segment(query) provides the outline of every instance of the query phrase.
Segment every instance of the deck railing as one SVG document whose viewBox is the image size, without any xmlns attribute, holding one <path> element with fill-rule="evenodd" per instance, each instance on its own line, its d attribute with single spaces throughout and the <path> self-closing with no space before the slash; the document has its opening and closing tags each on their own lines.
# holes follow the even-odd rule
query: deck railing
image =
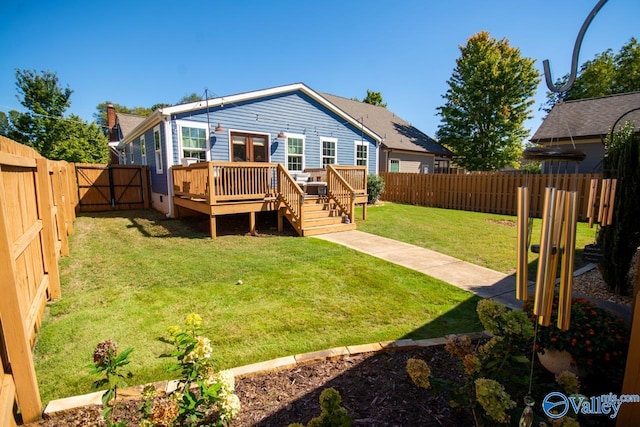
<svg viewBox="0 0 640 427">
<path fill-rule="evenodd" d="M 342 173 L 345 169 L 338 171 L 336 167 L 331 165 L 327 165 L 327 188 L 329 196 L 334 200 L 344 213 L 346 213 L 352 223 L 354 221 L 356 191 L 343 176 Z"/>
<path fill-rule="evenodd" d="M 304 193 L 284 167 L 280 164 L 276 165 L 278 171 L 277 188 L 281 201 L 288 207 L 297 225 L 296 227 L 300 233 L 304 218 L 303 203 L 304 205 Z"/>
<path fill-rule="evenodd" d="M 336 172 L 343 177 L 356 194 L 367 194 L 367 171 L 365 166 L 354 166 L 332 165 L 327 165 L 328 169 L 330 167 Z"/>
<path fill-rule="evenodd" d="M 184 166 L 173 166 L 173 177 L 174 195 L 195 199 L 205 199 L 212 205 L 216 203 L 260 199 L 274 196 L 276 185 L 276 172 L 277 164 L 269 163 L 204 162 Z"/>
</svg>

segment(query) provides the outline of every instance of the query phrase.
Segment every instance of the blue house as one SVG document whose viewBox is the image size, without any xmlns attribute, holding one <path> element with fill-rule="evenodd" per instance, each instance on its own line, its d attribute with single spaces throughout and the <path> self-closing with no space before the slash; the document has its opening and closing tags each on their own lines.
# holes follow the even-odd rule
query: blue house
<svg viewBox="0 0 640 427">
<path fill-rule="evenodd" d="M 361 119 L 351 116 L 317 92 L 302 83 L 293 84 L 158 109 L 123 137 L 123 159 L 128 164 L 149 165 L 152 188 L 152 206 L 172 217 L 180 216 L 182 208 L 210 214 L 212 224 L 212 236 L 215 236 L 215 216 L 228 213 L 249 212 L 253 223 L 255 211 L 277 210 L 290 221 L 301 235 L 355 227 L 351 203 L 366 203 L 366 175 L 379 171 L 379 146 L 383 138 L 364 125 Z M 309 203 L 317 196 L 323 209 L 333 215 L 332 224 L 328 220 L 312 222 L 320 214 L 305 215 L 312 207 L 301 208 Z M 296 188 L 300 201 L 283 186 L 290 180 Z M 350 201 L 337 193 L 352 193 Z M 208 207 L 196 206 L 200 202 Z"/>
</svg>

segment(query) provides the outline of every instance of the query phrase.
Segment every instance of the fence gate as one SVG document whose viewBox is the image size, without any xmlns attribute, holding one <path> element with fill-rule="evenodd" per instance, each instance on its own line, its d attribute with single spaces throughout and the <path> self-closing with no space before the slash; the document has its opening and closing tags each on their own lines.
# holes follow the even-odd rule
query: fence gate
<svg viewBox="0 0 640 427">
<path fill-rule="evenodd" d="M 124 210 L 150 208 L 150 189 L 148 167 L 139 165 L 109 165 L 87 164 L 75 164 L 78 189 L 79 208 L 81 212 L 114 210 Z"/>
</svg>

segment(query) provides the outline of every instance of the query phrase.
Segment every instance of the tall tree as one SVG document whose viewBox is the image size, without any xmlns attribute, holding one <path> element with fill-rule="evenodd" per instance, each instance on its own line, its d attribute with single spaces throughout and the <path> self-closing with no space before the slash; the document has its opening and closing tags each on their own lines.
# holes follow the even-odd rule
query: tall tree
<svg viewBox="0 0 640 427">
<path fill-rule="evenodd" d="M 460 46 L 461 55 L 456 61 L 456 66 L 448 82 L 449 88 L 443 98 L 447 101 L 438 109 L 443 121 L 437 132 L 440 142 L 444 144 L 456 154 L 456 163 L 471 171 L 483 171 L 498 170 L 508 165 L 517 163 L 522 150 L 522 143 L 529 133 L 524 127 L 524 121 L 531 117 L 531 107 L 536 88 L 540 80 L 540 76 L 534 65 L 534 59 L 522 57 L 519 49 L 511 47 L 507 39 L 498 40 L 491 38 L 488 32 L 482 31 L 469 38 L 465 46 Z"/>
<path fill-rule="evenodd" d="M 383 102 L 383 98 L 380 92 L 370 91 L 372 90 L 367 89 L 367 96 L 361 102 L 386 108 L 387 107 L 387 103 Z"/>
<path fill-rule="evenodd" d="M 540 109 L 549 112 L 556 102 L 605 96 L 614 94 L 640 91 L 640 44 L 635 38 L 631 38 L 629 42 L 621 47 L 620 51 L 615 53 L 610 49 L 595 55 L 594 59 L 589 60 L 582 64 L 572 87 L 568 91 L 557 93 L 547 91 L 547 103 Z M 557 80 L 556 86 L 564 85 L 568 80 L 568 74 Z"/>
<path fill-rule="evenodd" d="M 178 102 L 178 104 L 182 104 L 200 101 L 204 100 L 203 99 L 203 97 L 194 92 L 190 93 L 192 94 L 184 95 Z"/>
<path fill-rule="evenodd" d="M 94 163 L 98 162 L 102 163 L 108 161 L 108 147 L 106 138 L 99 132 L 95 136 L 96 125 L 87 123 L 77 116 L 65 117 L 64 113 L 70 107 L 70 97 L 73 92 L 70 88 L 60 88 L 56 73 L 50 71 L 16 70 L 16 86 L 20 102 L 28 111 L 24 113 L 13 110 L 9 111 L 8 122 L 2 131 L 8 137 L 32 147 L 42 155 L 50 159 L 74 161 L 81 157 L 83 161 Z M 71 143 L 84 153 L 71 156 L 65 155 L 70 151 L 63 148 Z"/>
</svg>

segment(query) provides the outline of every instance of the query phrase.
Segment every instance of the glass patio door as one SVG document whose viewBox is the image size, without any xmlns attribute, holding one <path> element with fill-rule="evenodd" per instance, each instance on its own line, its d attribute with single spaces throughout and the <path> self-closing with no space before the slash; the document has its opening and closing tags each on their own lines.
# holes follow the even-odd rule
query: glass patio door
<svg viewBox="0 0 640 427">
<path fill-rule="evenodd" d="M 267 140 L 267 136 L 244 133 L 232 133 L 231 136 L 232 161 L 241 162 L 268 162 Z"/>
</svg>

